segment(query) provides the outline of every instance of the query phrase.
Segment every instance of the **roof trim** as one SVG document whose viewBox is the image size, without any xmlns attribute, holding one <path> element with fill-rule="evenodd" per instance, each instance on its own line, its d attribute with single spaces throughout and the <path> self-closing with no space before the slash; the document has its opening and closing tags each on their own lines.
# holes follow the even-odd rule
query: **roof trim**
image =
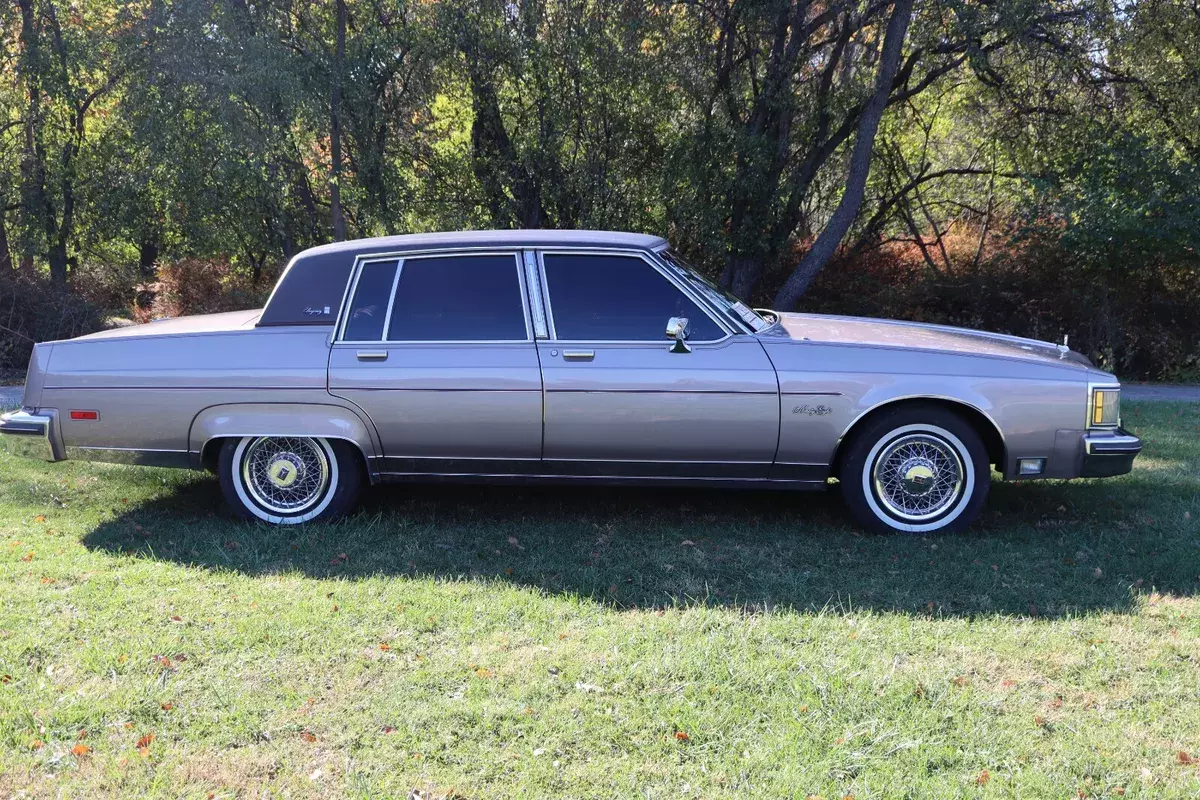
<svg viewBox="0 0 1200 800">
<path fill-rule="evenodd" d="M 655 250 L 668 244 L 664 238 L 654 235 L 611 231 L 573 230 L 522 229 L 518 230 L 489 230 L 423 233 L 359 239 L 322 245 L 302 251 L 296 258 L 337 253 L 356 253 L 378 250 L 396 251 L 440 247 L 471 246 L 515 247 L 566 246 L 616 246 L 649 250 Z"/>
</svg>

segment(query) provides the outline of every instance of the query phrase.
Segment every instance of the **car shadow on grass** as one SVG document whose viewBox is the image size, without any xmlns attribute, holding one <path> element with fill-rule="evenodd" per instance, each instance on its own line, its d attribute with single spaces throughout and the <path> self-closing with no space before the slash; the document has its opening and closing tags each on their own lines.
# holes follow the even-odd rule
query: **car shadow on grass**
<svg viewBox="0 0 1200 800">
<path fill-rule="evenodd" d="M 853 614 L 864 610 L 969 617 L 1001 614 L 1041 618 L 1129 609 L 1145 591 L 1193 595 L 1200 587 L 1200 539 L 1188 517 L 1200 514 L 1193 482 L 1156 483 L 1150 470 L 1112 481 L 994 485 L 985 516 L 964 536 L 870 536 L 854 527 L 835 494 L 667 489 L 437 486 L 388 487 L 367 492 L 361 511 L 338 523 L 284 529 L 236 520 L 224 508 L 216 480 L 207 477 L 183 482 L 158 499 L 130 509 L 90 532 L 83 542 L 91 549 L 256 575 L 289 573 L 324 579 L 429 579 L 485 582 L 586 599 L 614 609 L 703 605 L 760 611 L 778 608 Z"/>
</svg>

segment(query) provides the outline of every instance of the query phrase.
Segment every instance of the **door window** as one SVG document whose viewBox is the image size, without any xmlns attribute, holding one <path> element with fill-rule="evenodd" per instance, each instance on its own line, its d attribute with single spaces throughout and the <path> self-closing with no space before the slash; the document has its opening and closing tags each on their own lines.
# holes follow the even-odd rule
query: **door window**
<svg viewBox="0 0 1200 800">
<path fill-rule="evenodd" d="M 397 267 L 397 261 L 368 262 L 362 267 L 347 317 L 343 334 L 343 340 L 355 342 L 379 341 L 382 337 L 387 309 Z"/>
<path fill-rule="evenodd" d="M 568 341 L 664 341 L 668 320 L 672 317 L 686 317 L 689 321 L 690 340 L 698 342 L 719 340 L 726 334 L 693 300 L 643 259 L 633 256 L 590 254 L 546 254 L 543 260 L 556 338 Z"/>
<path fill-rule="evenodd" d="M 388 341 L 524 341 L 529 339 L 522 296 L 517 258 L 512 255 L 456 255 L 405 259 L 402 263 L 387 334 Z"/>
</svg>

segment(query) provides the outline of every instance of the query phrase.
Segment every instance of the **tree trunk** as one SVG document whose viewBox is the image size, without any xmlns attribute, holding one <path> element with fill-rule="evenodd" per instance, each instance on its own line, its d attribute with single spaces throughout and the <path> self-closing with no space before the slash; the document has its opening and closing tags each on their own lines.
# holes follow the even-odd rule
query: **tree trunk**
<svg viewBox="0 0 1200 800">
<path fill-rule="evenodd" d="M 904 44 L 915 0 L 896 0 L 888 23 L 874 91 L 860 118 L 851 159 L 846 189 L 830 221 L 780 290 L 774 301 L 774 307 L 780 310 L 790 309 L 809 287 L 816 276 L 835 253 L 857 215 L 863 200 L 876 134 L 898 71 Z"/>
<path fill-rule="evenodd" d="M 15 266 L 12 259 L 8 237 L 4 210 L 0 209 L 0 273 L 7 274 L 15 273 Z"/>
<path fill-rule="evenodd" d="M 336 54 L 333 73 L 331 104 L 331 208 L 333 235 L 334 241 L 344 241 L 346 237 L 346 223 L 341 201 L 340 188 L 342 159 L 341 144 L 341 108 L 342 82 L 344 66 L 346 30 L 346 7 L 345 0 L 336 0 Z"/>
<path fill-rule="evenodd" d="M 139 277 L 144 281 L 153 280 L 155 265 L 158 259 L 159 249 L 155 242 L 144 238 L 139 245 Z"/>
<path fill-rule="evenodd" d="M 68 273 L 68 258 L 66 244 L 60 241 L 54 244 L 49 253 L 49 262 L 51 281 L 52 285 L 57 288 L 62 288 L 66 286 Z"/>
</svg>

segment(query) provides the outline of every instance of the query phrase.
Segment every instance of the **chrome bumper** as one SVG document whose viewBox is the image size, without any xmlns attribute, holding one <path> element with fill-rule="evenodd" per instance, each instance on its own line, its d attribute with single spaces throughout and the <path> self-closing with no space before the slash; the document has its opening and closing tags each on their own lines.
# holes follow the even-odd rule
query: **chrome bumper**
<svg viewBox="0 0 1200 800">
<path fill-rule="evenodd" d="M 0 415 L 0 447 L 15 455 L 53 461 L 62 460 L 63 456 L 57 452 L 52 439 L 53 416 L 47 415 L 31 414 L 21 410 Z"/>
<path fill-rule="evenodd" d="M 1123 429 L 1119 428 L 1111 431 L 1089 432 L 1083 436 L 1084 451 L 1081 477 L 1109 477 L 1129 473 L 1132 469 L 1133 461 L 1142 449 L 1142 441 L 1136 436 L 1129 433 Z"/>
</svg>

